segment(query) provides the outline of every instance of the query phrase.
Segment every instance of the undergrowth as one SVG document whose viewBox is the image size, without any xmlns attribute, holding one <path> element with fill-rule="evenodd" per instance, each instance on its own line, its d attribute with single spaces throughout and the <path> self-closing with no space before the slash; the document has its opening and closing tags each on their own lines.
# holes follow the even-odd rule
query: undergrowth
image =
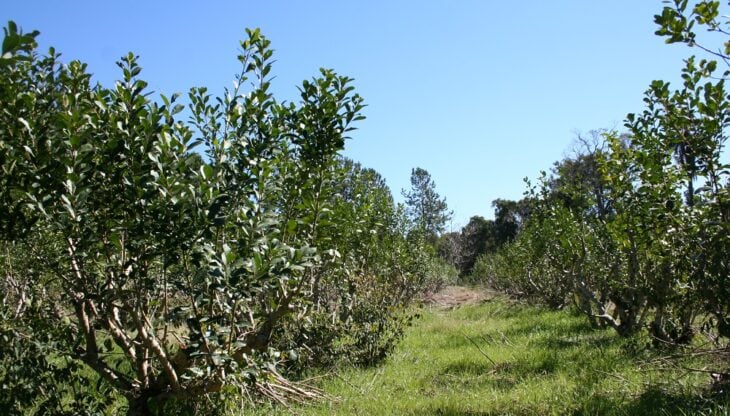
<svg viewBox="0 0 730 416">
<path fill-rule="evenodd" d="M 422 311 L 422 318 L 409 329 L 404 340 L 383 364 L 374 368 L 343 368 L 317 378 L 317 385 L 333 399 L 288 409 L 274 406 L 257 410 L 256 414 L 351 415 L 674 415 L 727 415 L 730 411 L 730 398 L 726 392 L 712 391 L 710 374 L 694 370 L 712 367 L 705 355 L 668 360 L 664 357 L 682 355 L 678 352 L 648 348 L 649 340 L 641 337 L 621 338 L 611 331 L 591 329 L 583 317 L 566 311 L 554 311 L 498 299 L 485 303 L 448 310 L 430 309 Z"/>
</svg>

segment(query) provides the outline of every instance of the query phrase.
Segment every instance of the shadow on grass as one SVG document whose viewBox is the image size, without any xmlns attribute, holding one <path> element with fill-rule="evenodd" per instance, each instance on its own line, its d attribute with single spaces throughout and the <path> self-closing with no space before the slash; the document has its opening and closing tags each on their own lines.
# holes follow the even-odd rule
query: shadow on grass
<svg viewBox="0 0 730 416">
<path fill-rule="evenodd" d="M 493 412 L 480 411 L 465 409 L 460 409 L 454 405 L 443 405 L 436 407 L 423 407 L 412 413 L 414 415 L 445 416 L 481 416 L 494 415 Z"/>
<path fill-rule="evenodd" d="M 441 373 L 441 374 L 462 375 L 467 375 L 476 376 L 485 374 L 491 372 L 493 369 L 493 365 L 487 361 L 479 362 L 463 359 L 451 363 L 445 366 Z"/>
<path fill-rule="evenodd" d="M 560 365 L 560 357 L 551 354 L 546 356 L 537 358 L 533 357 L 529 360 L 525 359 L 512 362 L 499 363 L 495 365 L 485 360 L 481 361 L 476 361 L 464 359 L 446 365 L 440 373 L 442 375 L 467 376 L 497 375 L 506 374 L 518 377 L 544 376 L 554 373 Z"/>
<path fill-rule="evenodd" d="M 582 404 L 582 408 L 574 412 L 573 416 L 594 415 L 602 414 L 609 415 L 638 415 L 661 416 L 686 415 L 711 416 L 727 416 L 730 411 L 730 395 L 713 395 L 700 392 L 693 394 L 686 394 L 669 391 L 659 386 L 650 387 L 636 398 L 629 399 L 612 396 L 595 395 L 589 398 Z"/>
<path fill-rule="evenodd" d="M 557 356 L 549 356 L 536 360 L 520 360 L 516 362 L 499 363 L 495 365 L 489 362 L 474 361 L 466 359 L 457 361 L 445 366 L 433 380 L 434 385 L 441 389 L 449 390 L 456 389 L 492 389 L 505 392 L 516 388 L 526 380 L 553 376 L 560 364 Z"/>
<path fill-rule="evenodd" d="M 542 377 L 554 374 L 560 366 L 560 358 L 554 355 L 550 355 L 539 358 L 524 359 L 509 363 L 505 363 L 497 367 L 500 374 L 508 374 L 520 378 Z"/>
<path fill-rule="evenodd" d="M 480 391 L 485 389 L 492 390 L 496 390 L 505 392 L 514 388 L 519 384 L 518 378 L 508 372 L 500 371 L 508 367 L 504 364 L 499 364 L 495 366 L 487 362 L 482 363 L 465 360 L 461 360 L 446 366 L 432 379 L 427 382 L 431 386 L 437 390 L 453 390 L 457 391 L 465 389 L 469 390 Z"/>
<path fill-rule="evenodd" d="M 573 334 L 556 337 L 555 336 L 549 337 L 536 341 L 536 344 L 542 347 L 554 350 L 559 349 L 590 348 L 605 349 L 612 346 L 621 344 L 621 340 L 612 333 L 607 331 L 603 332 L 597 332 L 600 330 L 592 330 L 592 333 L 582 334 Z"/>
<path fill-rule="evenodd" d="M 539 333 L 560 334 L 563 336 L 575 336 L 580 335 L 595 334 L 596 330 L 590 327 L 588 323 L 577 320 L 561 321 L 548 321 L 536 319 L 518 325 L 514 325 L 503 331 L 499 335 L 503 335 L 509 339 L 524 337 L 529 337 Z"/>
<path fill-rule="evenodd" d="M 532 338 L 538 345 L 553 348 L 565 348 L 573 346 L 570 341 L 561 341 L 567 338 L 576 337 L 584 338 L 598 346 L 602 343 L 610 344 L 614 338 L 610 332 L 601 332 L 590 327 L 587 323 L 571 321 L 565 322 L 542 322 L 536 319 L 533 323 L 514 325 L 502 331 L 496 330 L 488 330 L 478 335 L 473 335 L 468 338 L 462 334 L 434 340 L 442 348 L 458 348 L 469 345 L 473 347 L 473 343 L 476 342 L 481 345 L 500 345 L 506 348 L 516 348 L 512 343 L 522 338 Z M 540 333 L 539 339 L 533 336 Z M 572 344 L 580 345 L 579 340 Z M 551 334 L 562 334 L 555 337 Z M 596 338 L 595 341 L 588 338 Z M 602 335 L 596 337 L 597 333 Z"/>
</svg>

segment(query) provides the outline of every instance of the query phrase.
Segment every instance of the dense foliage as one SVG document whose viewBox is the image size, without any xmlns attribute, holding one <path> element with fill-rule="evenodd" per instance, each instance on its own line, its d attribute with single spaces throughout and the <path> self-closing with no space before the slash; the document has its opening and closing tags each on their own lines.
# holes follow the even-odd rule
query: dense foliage
<svg viewBox="0 0 730 416">
<path fill-rule="evenodd" d="M 475 263 L 479 257 L 488 253 L 493 253 L 506 244 L 514 240 L 529 216 L 530 204 L 528 199 L 517 201 L 498 199 L 492 202 L 495 220 L 489 220 L 479 216 L 474 216 L 460 231 L 443 234 L 438 241 L 438 254 L 443 259 L 456 267 L 461 277 L 467 279 L 473 274 Z"/>
<path fill-rule="evenodd" d="M 437 238 L 445 229 L 446 224 L 451 217 L 445 198 L 443 198 L 436 192 L 435 184 L 428 171 L 422 168 L 413 168 L 411 174 L 411 189 L 408 191 L 403 190 L 402 193 L 405 199 L 408 214 L 411 219 L 417 226 L 420 233 L 424 235 L 426 239 L 434 244 Z"/>
<path fill-rule="evenodd" d="M 251 29 L 238 57 L 242 69 L 233 89 L 216 98 L 203 87 L 190 89 L 187 111 L 175 95 L 152 101 L 135 55 L 129 54 L 118 63 L 123 78 L 112 88 L 91 84 L 85 64 L 75 61 L 63 65 L 53 48 L 44 57 L 36 52 L 36 32 L 23 34 L 12 21 L 5 30 L 0 61 L 0 210 L 0 260 L 4 264 L 0 308 L 0 377 L 2 406 L 20 413 L 38 409 L 51 413 L 112 412 L 115 396 L 127 398 L 129 414 L 180 410 L 180 406 L 195 406 L 205 394 L 261 394 L 277 400 L 309 393 L 279 375 L 282 362 L 292 369 L 344 359 L 367 365 L 385 357 L 409 320 L 403 309 L 430 278 L 432 260 L 406 240 L 412 226 L 378 174 L 338 157 L 353 123 L 362 119 L 362 99 L 354 92 L 350 79 L 327 70 L 299 87 L 299 103 L 278 103 L 269 91 L 272 54 L 267 38 Z"/>
</svg>

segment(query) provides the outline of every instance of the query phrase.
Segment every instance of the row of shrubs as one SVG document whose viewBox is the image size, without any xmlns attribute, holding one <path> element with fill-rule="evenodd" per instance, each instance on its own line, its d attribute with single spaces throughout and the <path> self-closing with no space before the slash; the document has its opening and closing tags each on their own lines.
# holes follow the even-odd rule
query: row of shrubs
<svg viewBox="0 0 730 416">
<path fill-rule="evenodd" d="M 0 407 L 16 414 L 174 413 L 225 409 L 225 396 L 293 400 L 316 396 L 316 391 L 291 381 L 310 368 L 348 363 L 361 366 L 376 363 L 390 352 L 411 319 L 407 308 L 421 290 L 441 283 L 444 269 L 401 206 L 395 204 L 385 181 L 376 173 L 338 155 L 355 123 L 362 119 L 362 98 L 354 92 L 350 79 L 327 70 L 300 85 L 298 103 L 279 103 L 270 92 L 272 52 L 269 41 L 256 30 L 248 30 L 239 58 L 242 70 L 234 86 L 216 97 L 202 87 L 190 89 L 186 105 L 179 104 L 179 95 L 151 97 L 134 54 L 120 60 L 121 80 L 112 87 L 93 85 L 85 64 L 75 61 L 63 63 L 53 49 L 43 56 L 37 50 L 37 32 L 24 33 L 11 21 L 5 30 L 0 63 L 0 258 L 3 270 L 0 293 Z"/>
<path fill-rule="evenodd" d="M 663 81 L 654 81 L 645 94 L 646 109 L 640 113 L 627 115 L 624 134 L 609 130 L 596 135 L 590 140 L 581 140 L 582 151 L 556 164 L 551 175 L 543 174 L 538 185 L 529 189 L 525 201 L 530 204 L 529 215 L 514 241 L 479 259 L 474 266 L 473 278 L 515 295 L 535 299 L 554 307 L 572 306 L 584 313 L 596 327 L 611 327 L 626 336 L 647 330 L 656 345 L 689 344 L 701 328 L 719 345 L 725 345 L 730 334 L 730 262 L 730 169 L 725 148 L 730 116 L 730 97 L 724 84 L 729 71 L 720 74 L 717 61 L 692 58 L 686 60 L 681 75 L 681 85 L 675 89 Z M 666 5 L 662 14 L 655 16 L 660 35 L 666 36 L 669 43 L 684 42 L 695 45 L 697 41 L 693 25 L 705 25 L 712 31 L 720 23 L 719 2 L 699 2 L 693 6 L 684 1 Z M 717 54 L 727 61 L 727 48 Z"/>
</svg>

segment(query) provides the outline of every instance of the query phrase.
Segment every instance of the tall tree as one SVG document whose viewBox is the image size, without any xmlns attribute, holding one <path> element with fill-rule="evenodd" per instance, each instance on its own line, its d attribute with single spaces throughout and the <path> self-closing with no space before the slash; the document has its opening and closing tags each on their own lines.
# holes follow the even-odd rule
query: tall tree
<svg viewBox="0 0 730 416">
<path fill-rule="evenodd" d="M 441 198 L 435 188 L 435 184 L 430 175 L 425 169 L 418 167 L 411 170 L 411 192 L 402 191 L 403 195 L 406 199 L 406 203 L 408 215 L 420 231 L 424 233 L 426 237 L 429 241 L 435 242 L 438 235 L 444 231 L 446 223 L 450 220 L 452 213 L 448 208 L 445 198 Z"/>
<path fill-rule="evenodd" d="M 486 219 L 480 216 L 472 216 L 468 224 L 461 229 L 461 245 L 462 257 L 459 269 L 462 275 L 467 275 L 471 273 L 477 258 L 488 251 L 495 249 L 494 239 L 495 229 L 494 221 Z"/>
<path fill-rule="evenodd" d="M 586 135 L 578 134 L 571 155 L 560 161 L 554 163 L 549 181 L 549 186 L 551 197 L 557 199 L 566 207 L 570 209 L 583 212 L 587 216 L 604 219 L 611 212 L 610 199 L 608 195 L 608 184 L 600 170 L 600 163 L 606 156 L 608 149 L 604 135 L 610 132 L 603 130 L 592 130 Z M 631 140 L 627 134 L 618 138 L 627 143 Z"/>
<path fill-rule="evenodd" d="M 515 239 L 530 211 L 530 200 L 525 198 L 518 201 L 513 201 L 506 199 L 496 199 L 491 203 L 494 208 L 494 218 L 493 243 L 495 248 L 500 247 L 509 242 Z"/>
</svg>

